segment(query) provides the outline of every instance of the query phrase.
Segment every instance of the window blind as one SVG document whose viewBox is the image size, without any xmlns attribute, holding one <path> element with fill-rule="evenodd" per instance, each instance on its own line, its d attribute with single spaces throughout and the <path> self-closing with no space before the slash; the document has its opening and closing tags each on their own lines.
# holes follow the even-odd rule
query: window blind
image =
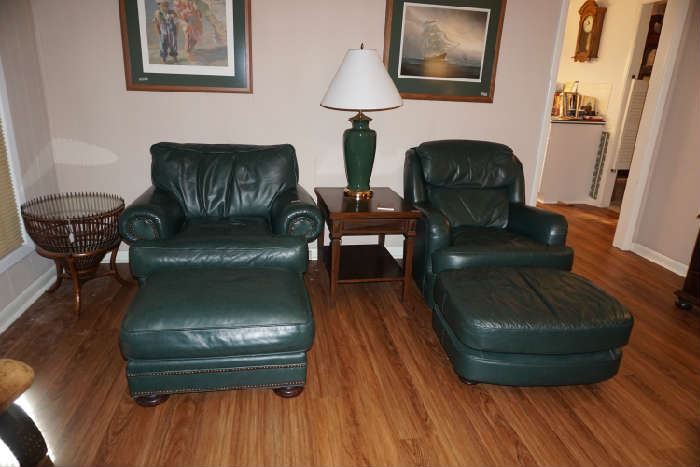
<svg viewBox="0 0 700 467">
<path fill-rule="evenodd" d="M 10 170 L 6 136 L 4 130 L 4 124 L 0 118 L 0 259 L 21 246 L 23 242 L 19 212 Z"/>
</svg>

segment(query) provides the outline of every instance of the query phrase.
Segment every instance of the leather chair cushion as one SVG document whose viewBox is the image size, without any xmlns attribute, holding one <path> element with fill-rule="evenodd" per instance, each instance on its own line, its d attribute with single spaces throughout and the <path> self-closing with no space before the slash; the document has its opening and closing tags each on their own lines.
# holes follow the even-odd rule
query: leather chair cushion
<svg viewBox="0 0 700 467">
<path fill-rule="evenodd" d="M 222 241 L 231 240 L 231 237 L 242 236 L 271 235 L 271 229 L 268 220 L 264 217 L 239 217 L 235 216 L 221 219 L 213 218 L 199 218 L 188 220 L 181 232 L 176 235 L 181 241 L 206 239 L 206 241 Z"/>
<path fill-rule="evenodd" d="M 507 189 L 503 188 L 484 189 L 464 188 L 435 188 L 431 187 L 428 194 L 431 204 L 445 215 L 453 228 L 468 226 L 503 228 L 507 227 L 509 216 L 509 201 Z"/>
<path fill-rule="evenodd" d="M 422 166 L 424 179 L 429 185 L 446 187 L 451 186 L 457 186 L 477 188 L 490 188 L 505 187 L 516 183 L 522 175 L 522 166 L 509 147 L 505 145 L 486 141 L 462 140 L 441 140 L 422 143 L 416 149 Z"/>
<path fill-rule="evenodd" d="M 472 227 L 462 227 L 452 230 L 450 246 L 439 249 L 432 254 L 432 261 L 433 271 L 438 272 L 447 270 L 486 266 L 512 267 L 521 266 L 548 267 L 567 270 L 571 269 L 573 261 L 573 252 L 570 248 L 563 246 L 549 246 L 536 242 L 528 237 L 505 229 Z"/>
<path fill-rule="evenodd" d="M 301 274 L 279 269 L 248 268 L 244 269 L 190 269 L 163 271 L 151 275 L 136 295 L 122 324 L 120 340 L 123 355 L 128 359 L 171 359 L 224 357 L 306 351 L 312 346 L 314 329 L 310 303 Z"/>
<path fill-rule="evenodd" d="M 156 271 L 166 269 L 226 267 L 282 268 L 299 273 L 305 272 L 308 262 L 308 248 L 305 238 L 285 235 L 274 235 L 262 232 L 263 226 L 257 225 L 258 232 L 238 232 L 235 226 L 222 226 L 215 223 L 202 222 L 190 224 L 188 228 L 171 239 L 156 241 L 143 241 L 136 245 L 132 245 L 129 251 L 130 264 L 132 275 L 137 278 L 144 278 Z M 235 236 L 225 232 L 236 232 Z"/>
<path fill-rule="evenodd" d="M 476 268 L 443 272 L 438 275 L 435 291 L 435 305 L 461 343 L 471 348 L 484 351 L 551 355 L 594 352 L 621 347 L 627 344 L 634 320 L 629 312 L 616 300 L 584 278 L 565 271 L 540 268 Z"/>
<path fill-rule="evenodd" d="M 298 179 L 298 169 L 294 147 L 288 144 L 267 146 L 243 145 L 157 143 L 151 147 L 152 160 L 151 175 L 153 183 L 158 189 L 168 192 L 179 202 L 187 218 L 204 217 L 254 216 L 268 216 L 272 202 L 279 193 L 296 187 Z"/>
</svg>

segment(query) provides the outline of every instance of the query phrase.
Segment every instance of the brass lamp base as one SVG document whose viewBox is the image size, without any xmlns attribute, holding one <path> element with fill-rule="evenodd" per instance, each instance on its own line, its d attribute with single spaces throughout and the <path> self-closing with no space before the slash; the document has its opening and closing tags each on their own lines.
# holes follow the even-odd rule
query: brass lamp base
<svg viewBox="0 0 700 467">
<path fill-rule="evenodd" d="M 360 191 L 353 191 L 346 187 L 344 190 L 344 196 L 347 197 L 352 198 L 356 200 L 364 200 L 372 198 L 373 193 L 372 190 Z"/>
</svg>

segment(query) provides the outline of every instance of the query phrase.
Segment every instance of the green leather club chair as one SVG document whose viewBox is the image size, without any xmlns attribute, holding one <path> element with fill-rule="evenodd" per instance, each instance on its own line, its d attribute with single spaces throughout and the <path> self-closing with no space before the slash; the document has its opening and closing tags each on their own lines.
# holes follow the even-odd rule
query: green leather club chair
<svg viewBox="0 0 700 467">
<path fill-rule="evenodd" d="M 443 140 L 424 143 L 407 151 L 404 169 L 404 197 L 422 211 L 423 217 L 418 225 L 413 266 L 413 275 L 428 304 L 433 307 L 433 290 L 437 275 L 440 271 L 480 267 L 513 267 L 524 266 L 570 270 L 573 262 L 573 251 L 565 245 L 568 224 L 563 216 L 525 205 L 524 185 L 522 164 L 508 146 L 491 142 L 467 140 Z"/>
<path fill-rule="evenodd" d="M 289 145 L 266 146 L 157 143 L 151 147 L 153 185 L 120 216 L 120 232 L 130 247 L 130 267 L 141 285 L 122 323 L 119 348 L 127 362 L 126 372 L 130 393 L 136 402 L 145 406 L 157 405 L 175 393 L 260 388 L 271 389 L 284 398 L 300 394 L 306 382 L 307 354 L 313 343 L 314 327 L 311 305 L 303 280 L 308 261 L 308 243 L 320 235 L 323 219 L 311 196 L 298 185 L 298 167 L 294 148 Z"/>
<path fill-rule="evenodd" d="M 298 184 L 298 166 L 294 148 L 290 145 L 259 146 L 247 145 L 157 143 L 151 147 L 152 160 L 151 171 L 152 186 L 131 204 L 120 217 L 119 228 L 124 241 L 130 245 L 130 263 L 133 276 L 141 282 L 152 273 L 166 269 L 247 267 L 252 268 L 281 268 L 304 273 L 308 260 L 308 243 L 318 236 L 322 227 L 322 216 L 312 197 Z"/>
</svg>

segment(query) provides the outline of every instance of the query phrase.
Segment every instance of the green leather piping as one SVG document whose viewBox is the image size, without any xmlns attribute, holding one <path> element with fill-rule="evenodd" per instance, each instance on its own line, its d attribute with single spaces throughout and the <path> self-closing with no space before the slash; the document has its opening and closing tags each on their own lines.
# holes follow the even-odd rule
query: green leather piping
<svg viewBox="0 0 700 467">
<path fill-rule="evenodd" d="M 200 388 L 184 388 L 168 390 L 152 391 L 146 391 L 132 392 L 132 396 L 163 394 L 169 394 L 193 392 L 208 392 L 216 390 L 229 390 L 240 389 L 263 388 L 276 388 L 290 386 L 301 386 L 306 385 L 304 381 L 299 380 L 297 381 L 293 381 L 281 383 L 271 383 L 252 385 L 217 386 L 217 387 L 204 389 Z"/>
<path fill-rule="evenodd" d="M 170 375 L 182 375 L 203 374 L 226 373 L 231 373 L 254 370 L 277 369 L 300 368 L 306 367 L 306 363 L 297 363 L 295 364 L 276 364 L 244 367 L 224 368 L 207 369 L 187 370 L 177 370 L 141 373 L 127 373 L 127 376 L 132 377 Z"/>
<path fill-rule="evenodd" d="M 176 331 L 189 332 L 194 331 L 225 330 L 234 330 L 254 328 L 280 328 L 305 326 L 314 324 L 313 320 L 296 323 L 271 324 L 249 325 L 244 325 L 233 327 L 216 326 L 193 328 L 171 328 L 165 329 L 133 330 L 128 330 L 124 331 L 124 334 L 148 334 L 153 333 L 158 334 L 163 332 Z"/>
<path fill-rule="evenodd" d="M 277 250 L 288 251 L 290 247 L 278 246 L 269 246 L 265 245 L 260 247 L 239 247 L 235 245 L 231 245 L 212 247 L 207 246 L 195 247 L 182 247 L 175 245 L 167 244 L 165 245 L 139 245 L 138 249 L 163 249 L 172 248 L 181 251 L 188 251 L 217 250 L 227 250 L 246 251 Z"/>
</svg>

